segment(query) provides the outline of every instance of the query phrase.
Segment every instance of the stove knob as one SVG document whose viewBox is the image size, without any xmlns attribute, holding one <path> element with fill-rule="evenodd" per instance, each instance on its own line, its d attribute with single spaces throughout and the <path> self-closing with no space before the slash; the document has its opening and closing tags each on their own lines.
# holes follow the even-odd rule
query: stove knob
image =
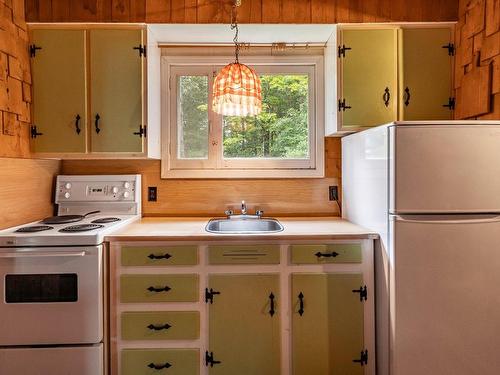
<svg viewBox="0 0 500 375">
<path fill-rule="evenodd" d="M 69 199 L 71 195 L 70 194 L 69 192 L 66 192 L 64 195 L 65 198 L 68 199 Z"/>
<path fill-rule="evenodd" d="M 125 182 L 124 185 L 124 187 L 125 189 L 129 189 L 130 187 L 130 183 L 129 182 Z"/>
<path fill-rule="evenodd" d="M 130 195 L 131 194 L 127 191 L 126 190 L 123 194 L 124 198 L 128 198 Z"/>
<path fill-rule="evenodd" d="M 117 188 L 116 186 L 112 188 L 112 192 L 115 194 L 118 193 L 119 190 L 118 187 Z"/>
<path fill-rule="evenodd" d="M 65 188 L 68 189 L 70 189 L 72 185 L 71 186 L 71 182 L 70 184 L 69 182 L 65 184 Z"/>
</svg>

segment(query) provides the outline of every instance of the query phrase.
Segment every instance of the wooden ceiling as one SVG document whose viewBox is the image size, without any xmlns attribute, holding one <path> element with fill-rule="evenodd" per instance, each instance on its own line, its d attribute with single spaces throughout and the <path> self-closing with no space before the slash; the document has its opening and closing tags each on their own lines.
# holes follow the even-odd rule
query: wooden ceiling
<svg viewBox="0 0 500 375">
<path fill-rule="evenodd" d="M 352 22 L 425 21 L 455 21 L 458 17 L 458 0 L 280 0 L 243 0 L 239 12 L 239 20 L 243 23 L 329 23 Z M 25 0 L 27 22 L 137 22 L 160 23 L 229 23 L 232 0 L 53 0 Z"/>
</svg>

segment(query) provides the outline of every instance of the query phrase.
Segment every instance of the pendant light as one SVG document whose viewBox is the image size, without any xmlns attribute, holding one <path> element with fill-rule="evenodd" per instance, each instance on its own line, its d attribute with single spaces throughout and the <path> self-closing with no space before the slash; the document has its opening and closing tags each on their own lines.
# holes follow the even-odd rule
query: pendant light
<svg viewBox="0 0 500 375">
<path fill-rule="evenodd" d="M 260 113 L 262 109 L 261 82 L 256 72 L 251 68 L 246 65 L 239 62 L 239 58 L 240 46 L 238 42 L 238 38 L 237 7 L 241 5 L 241 0 L 235 0 L 231 13 L 231 30 L 235 30 L 235 35 L 233 41 L 235 45 L 235 62 L 229 64 L 224 67 L 214 79 L 213 88 L 213 98 L 212 105 L 213 111 L 221 115 L 234 116 L 254 116 Z"/>
</svg>

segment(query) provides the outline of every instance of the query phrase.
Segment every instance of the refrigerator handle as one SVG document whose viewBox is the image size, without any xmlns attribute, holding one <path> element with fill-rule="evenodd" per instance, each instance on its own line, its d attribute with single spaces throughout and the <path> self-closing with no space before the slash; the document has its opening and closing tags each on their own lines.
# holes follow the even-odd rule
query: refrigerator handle
<svg viewBox="0 0 500 375">
<path fill-rule="evenodd" d="M 500 222 L 500 214 L 469 214 L 467 215 L 463 214 L 445 215 L 447 214 L 439 215 L 419 215 L 401 214 L 399 215 L 394 215 L 394 219 L 397 221 L 410 223 L 433 224 L 468 224 L 491 223 Z"/>
</svg>

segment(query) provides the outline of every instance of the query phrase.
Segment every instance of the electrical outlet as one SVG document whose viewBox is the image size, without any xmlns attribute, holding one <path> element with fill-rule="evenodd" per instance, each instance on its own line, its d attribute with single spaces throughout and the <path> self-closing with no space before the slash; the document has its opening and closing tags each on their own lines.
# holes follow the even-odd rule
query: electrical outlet
<svg viewBox="0 0 500 375">
<path fill-rule="evenodd" d="M 148 187 L 148 201 L 152 202 L 156 202 L 157 200 L 157 188 L 156 186 L 150 187 L 152 186 Z"/>
<path fill-rule="evenodd" d="M 338 191 L 338 187 L 336 186 L 329 186 L 329 200 L 332 201 L 337 201 L 339 200 Z"/>
</svg>

